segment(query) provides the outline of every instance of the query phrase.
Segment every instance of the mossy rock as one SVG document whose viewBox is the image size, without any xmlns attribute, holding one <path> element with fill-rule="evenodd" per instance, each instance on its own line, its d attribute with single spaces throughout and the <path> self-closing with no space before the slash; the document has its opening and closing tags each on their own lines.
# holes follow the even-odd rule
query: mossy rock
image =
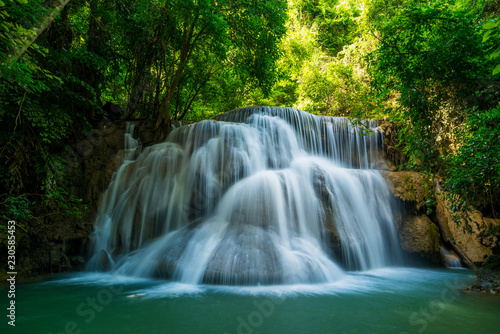
<svg viewBox="0 0 500 334">
<path fill-rule="evenodd" d="M 439 229 L 436 225 L 432 223 L 433 224 L 429 224 L 428 234 L 431 241 L 434 249 L 439 249 L 440 245 L 440 236 Z"/>
</svg>

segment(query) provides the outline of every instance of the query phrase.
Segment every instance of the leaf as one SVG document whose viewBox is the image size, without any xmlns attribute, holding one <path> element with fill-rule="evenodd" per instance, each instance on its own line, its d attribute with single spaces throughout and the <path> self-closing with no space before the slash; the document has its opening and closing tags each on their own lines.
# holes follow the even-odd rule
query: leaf
<svg viewBox="0 0 500 334">
<path fill-rule="evenodd" d="M 492 75 L 495 75 L 499 73 L 500 71 L 500 64 L 498 64 L 495 68 L 492 73 Z"/>
<path fill-rule="evenodd" d="M 490 59 L 494 59 L 498 57 L 499 55 L 500 57 L 500 47 L 499 47 L 490 55 Z"/>
<path fill-rule="evenodd" d="M 485 29 L 489 29 L 487 30 L 495 28 L 498 26 L 498 22 L 488 22 L 483 25 L 484 30 Z"/>
<path fill-rule="evenodd" d="M 490 38 L 490 35 L 495 31 L 491 30 L 489 31 L 487 31 L 483 36 L 482 42 L 484 43 L 485 42 Z"/>
</svg>

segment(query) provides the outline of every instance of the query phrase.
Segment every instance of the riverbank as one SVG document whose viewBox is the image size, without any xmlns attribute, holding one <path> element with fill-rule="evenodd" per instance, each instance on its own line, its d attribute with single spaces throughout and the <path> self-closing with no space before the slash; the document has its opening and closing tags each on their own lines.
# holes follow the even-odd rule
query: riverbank
<svg viewBox="0 0 500 334">
<path fill-rule="evenodd" d="M 483 265 L 480 269 L 476 276 L 477 278 L 475 282 L 464 290 L 468 292 L 473 292 L 483 294 L 488 294 L 500 296 L 500 254 L 496 254 L 491 256 Z"/>
</svg>

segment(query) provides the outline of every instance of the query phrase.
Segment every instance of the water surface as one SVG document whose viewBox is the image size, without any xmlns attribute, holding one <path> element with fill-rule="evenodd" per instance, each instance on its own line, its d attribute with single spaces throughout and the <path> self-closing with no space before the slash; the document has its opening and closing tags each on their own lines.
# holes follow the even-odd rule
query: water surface
<svg viewBox="0 0 500 334">
<path fill-rule="evenodd" d="M 110 274 L 84 273 L 56 276 L 45 282 L 18 285 L 16 298 L 17 312 L 15 333 L 243 333 L 499 333 L 500 298 L 466 293 L 461 290 L 475 278 L 472 271 L 462 270 L 390 268 L 363 272 L 347 273 L 343 279 L 329 284 L 249 287 L 190 285 L 158 280 L 138 279 Z"/>
</svg>

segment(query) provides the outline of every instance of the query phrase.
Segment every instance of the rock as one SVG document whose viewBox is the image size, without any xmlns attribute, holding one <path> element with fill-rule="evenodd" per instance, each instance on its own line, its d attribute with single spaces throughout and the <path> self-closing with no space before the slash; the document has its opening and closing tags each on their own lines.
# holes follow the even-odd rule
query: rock
<svg viewBox="0 0 500 334">
<path fill-rule="evenodd" d="M 424 207 L 427 196 L 427 190 L 425 186 L 425 180 L 423 176 L 416 172 L 410 171 L 400 171 L 396 172 L 382 171 L 380 173 L 384 178 L 390 190 L 394 196 L 405 202 L 414 202 L 417 210 L 419 210 Z"/>
<path fill-rule="evenodd" d="M 401 141 L 398 134 L 400 130 L 396 124 L 387 122 L 386 120 L 383 120 L 380 127 L 384 135 L 384 143 L 386 154 L 386 160 L 397 166 L 405 164 L 409 160 L 403 150 L 404 145 L 401 145 Z"/>
<path fill-rule="evenodd" d="M 91 208 L 95 210 L 100 196 L 109 184 L 114 173 L 124 160 L 118 152 L 124 148 L 124 127 L 123 123 L 117 124 L 112 123 L 103 129 L 93 130 L 100 139 L 91 145 L 91 150 L 83 155 L 82 170 L 85 175 L 90 176 L 87 183 L 82 197 L 85 203 L 88 203 Z"/>
<path fill-rule="evenodd" d="M 97 256 L 97 262 L 98 270 L 103 271 L 109 271 L 111 268 L 111 261 L 107 252 L 103 250 L 101 250 Z"/>
<path fill-rule="evenodd" d="M 437 226 L 425 215 L 421 215 L 419 216 L 411 216 L 404 222 L 402 230 L 400 232 L 400 239 L 402 248 L 410 253 L 417 254 L 434 262 L 439 262 L 440 256 L 440 247 L 439 243 L 440 235 Z"/>
<path fill-rule="evenodd" d="M 324 215 L 322 218 L 325 229 L 326 238 L 329 246 L 328 248 L 330 256 L 335 259 L 335 262 L 340 264 L 344 267 L 348 267 L 345 259 L 342 255 L 342 246 L 341 241 L 334 217 L 334 209 L 332 205 L 334 202 L 333 193 L 328 188 L 324 172 L 319 168 L 314 168 L 313 173 L 313 178 L 314 188 L 317 198 L 321 201 Z"/>
<path fill-rule="evenodd" d="M 472 285 L 467 288 L 466 291 L 476 292 L 495 295 L 500 295 L 500 254 L 494 254 L 488 258 L 479 271 L 477 277 L 476 282 Z"/>
<path fill-rule="evenodd" d="M 492 248 L 496 246 L 499 240 L 496 237 L 484 232 L 491 224 L 499 224 L 499 220 L 488 219 L 484 219 L 481 213 L 477 211 L 471 211 L 469 214 L 471 221 L 468 229 L 460 218 L 459 213 L 454 213 L 449 207 L 449 203 L 444 197 L 443 193 L 436 193 L 436 219 L 443 233 L 443 238 L 460 249 L 472 263 L 483 263 L 487 258 L 493 254 Z"/>
<path fill-rule="evenodd" d="M 156 132 L 155 121 L 152 119 L 148 119 L 148 120 L 142 123 L 139 127 L 138 132 L 138 136 L 140 140 L 140 141 L 144 147 L 150 146 L 154 144 L 159 142 L 161 140 L 158 140 Z"/>
<path fill-rule="evenodd" d="M 269 234 L 263 233 L 260 227 L 252 226 L 242 226 L 238 231 L 234 231 L 225 238 L 222 241 L 214 251 L 213 255 L 207 265 L 203 280 L 205 284 L 243 285 L 270 284 L 283 284 L 283 270 L 278 257 L 278 252 L 277 248 Z"/>
<path fill-rule="evenodd" d="M 477 278 L 475 283 L 464 290 L 470 292 L 474 292 L 483 294 L 500 295 L 500 275 L 485 275 Z"/>
<path fill-rule="evenodd" d="M 85 262 L 85 258 L 82 256 L 73 256 L 69 258 L 71 263 L 71 264 L 76 265 L 83 265 Z"/>
<path fill-rule="evenodd" d="M 483 221 L 486 229 L 480 232 L 479 236 L 482 244 L 487 247 L 491 248 L 494 253 L 499 253 L 494 251 L 500 246 L 498 238 L 490 233 L 486 232 L 488 230 L 492 230 L 492 229 L 500 227 L 500 219 L 495 219 L 483 217 Z"/>
</svg>

